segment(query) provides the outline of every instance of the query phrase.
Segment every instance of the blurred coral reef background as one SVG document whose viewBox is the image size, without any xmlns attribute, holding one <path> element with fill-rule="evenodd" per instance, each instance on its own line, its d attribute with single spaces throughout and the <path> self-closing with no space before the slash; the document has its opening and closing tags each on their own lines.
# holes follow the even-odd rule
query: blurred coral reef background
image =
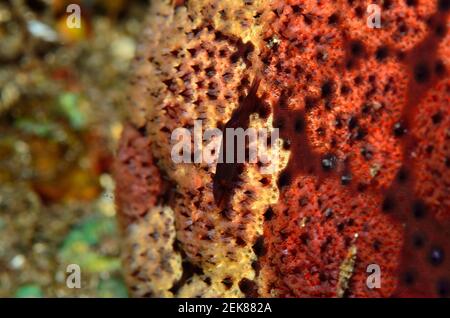
<svg viewBox="0 0 450 318">
<path fill-rule="evenodd" d="M 0 5 L 0 297 L 127 297 L 127 292 L 121 273 L 120 248 L 113 196 L 114 183 L 111 177 L 112 160 L 121 131 L 130 65 L 143 24 L 148 1 L 114 0 L 67 1 L 63 0 L 1 0 Z M 66 7 L 72 3 L 80 4 L 82 12 L 82 29 L 69 29 L 66 22 L 67 18 Z M 66 267 L 70 264 L 80 264 L 82 281 L 80 290 L 66 287 Z"/>
</svg>

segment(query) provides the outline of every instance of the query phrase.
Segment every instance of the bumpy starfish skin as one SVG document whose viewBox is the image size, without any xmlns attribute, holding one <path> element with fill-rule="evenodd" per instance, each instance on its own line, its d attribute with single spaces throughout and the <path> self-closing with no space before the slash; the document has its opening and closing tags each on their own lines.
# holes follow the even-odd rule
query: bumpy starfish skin
<svg viewBox="0 0 450 318">
<path fill-rule="evenodd" d="M 137 296 L 216 297 L 357 297 L 450 296 L 450 107 L 450 46 L 448 0 L 385 1 L 251 0 L 156 1 L 152 6 L 146 30 L 134 65 L 130 105 L 130 123 L 125 128 L 116 162 L 117 202 L 124 235 L 124 258 L 130 290 Z M 189 163 L 175 164 L 171 158 L 171 134 L 177 127 L 193 130 L 195 120 L 201 120 L 203 131 L 209 128 L 279 128 L 280 136 L 271 150 L 281 154 L 274 173 L 263 174 L 259 163 L 225 164 Z M 381 10 L 381 28 L 369 28 L 367 6 L 377 4 Z M 374 264 L 380 268 L 380 285 L 370 289 L 371 269 Z"/>
</svg>

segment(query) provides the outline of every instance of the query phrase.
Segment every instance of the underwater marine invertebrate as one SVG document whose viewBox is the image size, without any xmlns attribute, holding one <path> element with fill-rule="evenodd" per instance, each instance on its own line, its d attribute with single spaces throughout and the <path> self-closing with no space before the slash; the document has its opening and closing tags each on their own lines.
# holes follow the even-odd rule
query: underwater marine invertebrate
<svg viewBox="0 0 450 318">
<path fill-rule="evenodd" d="M 446 1 L 418 1 L 413 5 L 403 2 L 382 5 L 382 28 L 368 28 L 365 13 L 369 1 L 230 1 L 187 1 L 175 6 L 169 2 L 155 3 L 149 16 L 149 26 L 136 62 L 130 102 L 131 125 L 125 130 L 121 152 L 135 147 L 126 141 L 131 131 L 149 140 L 144 153 L 151 153 L 156 183 L 146 180 L 148 189 L 158 186 L 151 203 L 144 204 L 141 218 L 151 218 L 157 206 L 169 207 L 174 216 L 168 227 L 175 233 L 173 252 L 182 260 L 169 266 L 179 280 L 161 293 L 159 284 L 150 276 L 145 283 L 152 295 L 196 296 L 355 297 L 422 296 L 449 296 L 450 262 L 449 209 L 450 175 L 448 171 L 449 149 L 449 63 L 448 6 Z M 272 174 L 262 174 L 257 163 L 198 164 L 174 164 L 170 156 L 170 134 L 177 127 L 192 129 L 194 120 L 201 120 L 205 128 L 248 127 L 279 128 L 280 157 L 277 168 Z M 119 159 L 116 177 L 119 187 L 119 208 L 123 217 L 130 214 L 128 205 L 136 201 L 120 190 L 121 185 L 132 188 L 133 180 L 120 181 L 127 169 Z M 368 288 L 366 268 L 376 263 L 381 270 L 381 288 Z M 127 261 L 152 262 L 144 257 Z M 147 250 L 160 246 L 148 243 Z"/>
</svg>

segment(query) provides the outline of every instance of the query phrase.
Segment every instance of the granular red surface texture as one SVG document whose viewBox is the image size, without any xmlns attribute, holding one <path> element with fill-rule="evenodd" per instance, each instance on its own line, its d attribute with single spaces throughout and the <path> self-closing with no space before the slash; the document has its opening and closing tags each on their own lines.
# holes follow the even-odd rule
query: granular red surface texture
<svg viewBox="0 0 450 318">
<path fill-rule="evenodd" d="M 216 264 L 202 248 L 206 232 L 210 242 L 224 242 L 222 230 L 227 222 L 235 226 L 237 218 L 229 217 L 241 213 L 239 220 L 246 235 L 231 238 L 236 249 L 252 247 L 251 275 L 220 278 L 225 285 L 238 286 L 243 296 L 308 297 L 450 297 L 450 76 L 449 1 L 359 1 L 355 0 L 323 1 L 276 0 L 255 2 L 261 42 L 239 44 L 237 52 L 249 72 L 241 85 L 221 83 L 223 89 L 238 91 L 239 97 L 228 118 L 219 118 L 212 128 L 249 127 L 251 114 L 258 114 L 261 119 L 273 118 L 273 127 L 279 129 L 284 151 L 288 152 L 288 161 L 281 171 L 260 180 L 259 186 L 246 188 L 252 165 L 218 164 L 214 172 L 204 169 L 206 176 L 183 193 L 184 183 L 175 189 L 180 200 L 165 201 L 174 211 L 176 233 L 184 261 L 196 265 L 197 275 L 214 286 L 216 272 L 204 264 Z M 159 196 L 157 188 L 162 189 L 160 173 L 173 184 L 179 183 L 164 163 L 168 152 L 161 152 L 160 137 L 150 133 L 149 142 L 158 144 L 153 148 L 145 145 L 145 137 L 127 128 L 119 155 L 119 167 L 117 175 L 119 208 L 128 216 L 137 217 L 156 204 L 147 195 Z M 277 185 L 278 199 L 255 211 L 245 199 L 238 209 L 231 198 L 247 194 L 249 202 L 263 202 L 270 179 Z M 366 9 L 373 2 L 381 8 L 381 29 L 368 27 Z M 379 288 L 369 288 L 367 281 L 372 272 L 366 270 L 373 264 L 380 266 L 381 282 Z M 212 22 L 208 30 L 215 33 L 216 42 L 226 41 L 226 26 L 216 33 Z M 150 122 L 144 125 L 147 129 L 167 113 L 152 113 Z M 157 170 L 153 171 L 151 151 L 159 161 Z M 196 237 L 195 224 L 208 224 Z M 216 102 L 231 103 L 220 96 L 210 104 L 217 109 Z M 192 192 L 199 198 L 198 203 L 190 205 Z M 190 1 L 185 1 L 181 6 L 189 12 Z M 213 218 L 207 215 L 226 215 L 225 220 Z M 188 104 L 174 107 L 189 112 Z M 247 221 L 259 215 L 262 223 Z M 212 1 L 209 8 L 220 13 Z M 202 108 L 207 102 L 196 100 Z M 203 22 L 207 25 L 210 17 L 206 15 Z M 202 86 L 190 88 L 202 92 Z M 148 184 L 150 174 L 156 179 Z M 234 66 L 226 64 L 232 74 Z M 179 119 L 168 119 L 169 125 Z M 215 296 L 228 295 L 218 291 Z"/>
<path fill-rule="evenodd" d="M 291 158 L 279 181 L 282 200 L 273 208 L 275 215 L 264 227 L 269 252 L 262 259 L 263 265 L 271 269 L 273 283 L 283 296 L 336 296 L 336 287 L 339 282 L 338 261 L 345 256 L 351 244 L 355 244 L 358 254 L 354 273 L 349 282 L 348 296 L 448 296 L 450 271 L 449 182 L 448 163 L 449 157 L 449 82 L 438 49 L 446 33 L 447 12 L 444 7 L 425 20 L 430 29 L 408 49 L 406 41 L 394 41 L 398 31 L 389 32 L 380 30 L 375 39 L 373 30 L 363 28 L 355 30 L 337 17 L 344 12 L 356 12 L 357 6 L 345 5 L 338 11 L 334 5 L 309 8 L 301 6 L 295 14 L 292 7 L 285 4 L 275 10 L 274 32 L 282 39 L 276 54 L 271 56 L 269 74 L 275 87 L 279 81 L 284 88 L 280 91 L 275 112 L 283 140 L 290 140 Z M 383 269 L 382 289 L 366 288 L 366 267 L 374 262 Z M 378 158 L 383 162 L 376 179 L 370 177 L 370 167 Z M 405 26 L 412 34 L 422 21 L 418 17 Z M 314 9 L 316 19 L 306 20 L 308 9 Z M 333 16 L 343 24 L 322 23 Z M 310 30 L 307 40 L 304 33 L 293 32 L 294 28 Z M 297 223 L 302 221 L 314 223 L 306 230 Z M 290 99 L 295 105 L 286 105 Z"/>
<path fill-rule="evenodd" d="M 154 206 L 161 191 L 162 183 L 157 169 L 154 165 L 152 155 L 148 150 L 149 144 L 149 138 L 141 135 L 141 133 L 130 125 L 126 125 L 124 130 L 116 159 L 115 170 L 115 176 L 118 183 L 116 191 L 116 202 L 120 207 L 126 221 L 133 220 L 145 214 L 149 206 Z"/>
</svg>

